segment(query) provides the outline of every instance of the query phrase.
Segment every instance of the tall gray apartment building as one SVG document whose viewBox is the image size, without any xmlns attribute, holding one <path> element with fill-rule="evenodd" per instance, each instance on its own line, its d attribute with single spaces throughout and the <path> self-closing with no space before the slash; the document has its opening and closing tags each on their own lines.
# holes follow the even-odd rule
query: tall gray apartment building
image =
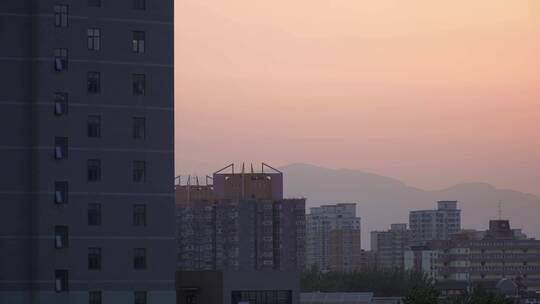
<svg viewBox="0 0 540 304">
<path fill-rule="evenodd" d="M 301 198 L 283 199 L 283 175 L 280 171 L 266 172 L 255 172 L 225 173 L 219 171 L 213 174 L 213 185 L 196 185 L 186 184 L 176 186 L 178 241 L 178 268 L 182 270 L 238 270 L 242 271 L 265 270 L 294 271 L 302 270 L 304 266 L 305 244 L 305 199 Z"/>
<path fill-rule="evenodd" d="M 411 242 L 420 243 L 433 240 L 446 240 L 450 239 L 451 235 L 460 232 L 461 228 L 461 211 L 457 207 L 457 201 L 439 201 L 436 210 L 425 210 L 411 211 L 409 217 L 409 227 L 411 231 Z"/>
<path fill-rule="evenodd" d="M 0 145 L 2 164 L 0 174 L 0 303 L 83 303 L 87 304 L 116 303 L 175 303 L 175 250 L 174 197 L 172 180 L 174 176 L 173 41 L 173 0 L 1 0 L 0 5 Z"/>
<path fill-rule="evenodd" d="M 391 224 L 390 230 L 384 231 L 371 231 L 371 249 L 376 256 L 377 266 L 382 269 L 397 269 L 402 270 L 404 266 L 404 254 L 410 243 L 410 230 L 407 229 L 407 225 L 399 223 L 397 224 Z"/>
<path fill-rule="evenodd" d="M 360 268 L 361 260 L 361 218 L 356 216 L 356 203 L 343 203 L 333 205 L 323 205 L 319 207 L 314 207 L 310 209 L 310 213 L 306 215 L 306 266 L 309 268 L 314 266 L 323 271 L 352 271 Z"/>
</svg>

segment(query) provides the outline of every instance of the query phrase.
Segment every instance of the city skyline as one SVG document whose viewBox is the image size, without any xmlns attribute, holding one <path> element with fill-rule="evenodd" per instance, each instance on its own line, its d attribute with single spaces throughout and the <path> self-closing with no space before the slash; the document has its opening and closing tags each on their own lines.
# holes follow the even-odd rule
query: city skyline
<svg viewBox="0 0 540 304">
<path fill-rule="evenodd" d="M 225 163 L 244 160 L 258 162 L 262 160 L 278 166 L 301 162 L 332 168 L 358 169 L 400 179 L 410 185 L 425 189 L 439 189 L 463 182 L 486 182 L 500 188 L 508 188 L 539 195 L 540 166 L 535 157 L 540 151 L 540 143 L 533 139 L 540 128 L 539 77 L 540 24 L 539 5 L 533 1 L 454 1 L 436 2 L 413 0 L 406 4 L 393 1 L 307 1 L 261 3 L 244 1 L 234 2 L 198 1 L 186 0 L 176 6 L 176 67 L 176 97 L 176 173 L 201 175 Z"/>
</svg>

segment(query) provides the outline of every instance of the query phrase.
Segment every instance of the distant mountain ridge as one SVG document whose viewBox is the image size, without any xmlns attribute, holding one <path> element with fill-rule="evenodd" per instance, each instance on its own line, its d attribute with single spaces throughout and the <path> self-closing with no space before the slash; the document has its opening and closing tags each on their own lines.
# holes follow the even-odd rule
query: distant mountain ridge
<svg viewBox="0 0 540 304">
<path fill-rule="evenodd" d="M 409 186 L 397 179 L 350 169 L 330 169 L 307 164 L 296 163 L 279 168 L 284 174 L 285 196 L 290 197 L 307 197 L 307 208 L 325 204 L 344 203 L 349 202 L 358 203 L 357 213 L 362 219 L 362 244 L 364 248 L 369 248 L 369 232 L 375 230 L 387 230 L 392 223 L 408 223 L 409 210 L 435 209 L 437 200 L 457 200 L 459 207 L 462 211 L 462 228 L 487 229 L 490 219 L 498 218 L 498 207 L 499 201 L 503 202 L 503 218 L 509 219 L 513 228 L 521 228 L 530 237 L 540 238 L 540 197 L 530 194 L 507 189 L 498 189 L 486 183 L 463 183 L 439 190 L 425 190 Z"/>
</svg>

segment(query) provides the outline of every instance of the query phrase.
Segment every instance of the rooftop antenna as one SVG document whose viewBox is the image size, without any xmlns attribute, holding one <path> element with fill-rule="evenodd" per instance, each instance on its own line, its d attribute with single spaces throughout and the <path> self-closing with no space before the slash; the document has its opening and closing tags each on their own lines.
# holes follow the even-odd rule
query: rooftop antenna
<svg viewBox="0 0 540 304">
<path fill-rule="evenodd" d="M 499 220 L 502 220 L 502 202 L 503 201 L 499 200 L 498 207 L 498 214 Z"/>
<path fill-rule="evenodd" d="M 244 177 L 245 169 L 245 164 L 243 161 L 242 165 L 241 180 L 241 198 L 244 199 L 245 197 L 245 175 Z"/>
<path fill-rule="evenodd" d="M 254 173 L 253 164 L 252 162 L 251 164 L 251 174 L 253 174 Z"/>
</svg>

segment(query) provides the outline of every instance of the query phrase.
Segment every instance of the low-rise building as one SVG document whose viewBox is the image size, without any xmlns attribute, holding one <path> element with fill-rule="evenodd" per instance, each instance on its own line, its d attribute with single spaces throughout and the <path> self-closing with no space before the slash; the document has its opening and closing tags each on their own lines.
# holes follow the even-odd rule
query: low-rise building
<svg viewBox="0 0 540 304">
<path fill-rule="evenodd" d="M 201 303 L 224 304 L 255 303 L 288 304 L 300 304 L 300 276 L 298 271 L 289 272 L 273 271 L 245 271 L 223 270 L 214 270 L 212 271 L 178 271 L 176 279 L 177 297 L 177 304 L 188 304 Z"/>
<path fill-rule="evenodd" d="M 498 283 L 505 279 L 511 280 L 524 291 L 540 291 L 540 240 L 526 239 L 521 231 L 511 229 L 508 220 L 491 220 L 487 231 L 483 232 L 469 230 L 454 235 L 451 240 L 426 242 L 423 246 L 413 246 L 406 252 L 404 261 L 406 270 L 422 270 L 431 276 L 437 282 L 437 288 L 441 290 L 443 295 L 448 295 L 464 293 L 476 284 L 481 284 L 488 289 L 495 290 Z"/>
</svg>

